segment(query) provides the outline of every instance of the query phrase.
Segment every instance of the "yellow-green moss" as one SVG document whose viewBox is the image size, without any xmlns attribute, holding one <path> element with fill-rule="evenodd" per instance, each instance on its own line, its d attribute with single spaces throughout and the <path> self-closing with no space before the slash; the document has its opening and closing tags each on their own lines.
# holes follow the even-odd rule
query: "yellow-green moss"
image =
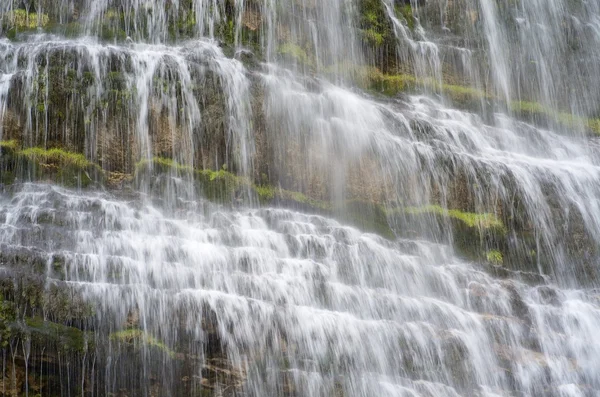
<svg viewBox="0 0 600 397">
<path fill-rule="evenodd" d="M 385 39 L 383 34 L 380 33 L 373 29 L 366 29 L 360 31 L 363 39 L 368 43 L 372 45 L 377 47 L 383 45 Z"/>
<path fill-rule="evenodd" d="M 458 104 L 466 104 L 474 101 L 478 101 L 491 98 L 491 96 L 481 90 L 466 86 L 442 83 L 432 78 L 417 78 L 413 75 L 405 74 L 388 75 L 382 73 L 377 70 L 371 70 L 368 75 L 370 80 L 371 88 L 378 90 L 386 95 L 391 96 L 404 91 L 417 91 L 420 89 L 424 89 L 442 93 L 454 102 Z"/>
<path fill-rule="evenodd" d="M 513 112 L 522 116 L 532 117 L 541 116 L 547 118 L 565 126 L 573 128 L 582 127 L 596 134 L 600 134 L 600 119 L 588 118 L 575 115 L 571 113 L 557 111 L 553 109 L 548 108 L 537 102 L 519 101 L 515 101 L 510 104 L 510 108 Z"/>
<path fill-rule="evenodd" d="M 144 159 L 140 161 L 136 165 L 136 173 L 148 167 L 152 167 L 159 171 L 163 171 L 172 170 L 177 172 L 186 173 L 195 171 L 191 166 L 185 166 L 178 163 L 172 159 L 161 157 L 155 157 L 151 159 Z"/>
<path fill-rule="evenodd" d="M 600 119 L 588 119 L 586 122 L 587 127 L 596 134 L 600 135 Z"/>
<path fill-rule="evenodd" d="M 355 74 L 368 84 L 362 88 L 370 88 L 390 97 L 401 92 L 417 92 L 421 89 L 429 90 L 440 93 L 453 101 L 455 105 L 469 107 L 483 100 L 491 100 L 496 99 L 491 94 L 473 87 L 443 83 L 431 78 L 420 79 L 410 74 L 402 74 L 390 75 L 381 73 L 378 69 L 370 68 Z M 582 127 L 600 136 L 600 119 L 582 117 L 566 112 L 561 112 L 544 106 L 538 102 L 520 101 L 513 101 L 508 106 L 512 112 L 523 117 L 529 117 L 542 116 L 561 124 L 566 127 Z"/>
<path fill-rule="evenodd" d="M 49 149 L 45 149 L 37 147 L 29 148 L 19 151 L 18 154 L 25 157 L 30 160 L 40 162 L 46 164 L 51 164 L 59 166 L 73 166 L 82 169 L 94 166 L 94 164 L 87 160 L 83 154 L 70 152 L 57 148 Z"/>
<path fill-rule="evenodd" d="M 454 209 L 447 209 L 437 205 L 428 205 L 421 207 L 409 207 L 405 208 L 405 212 L 409 214 L 426 214 L 426 213 L 444 216 L 461 221 L 468 227 L 476 227 L 482 229 L 504 229 L 504 223 L 493 214 L 489 213 L 485 213 L 481 214 L 465 212 Z"/>
<path fill-rule="evenodd" d="M 358 200 L 351 200 L 344 203 L 344 209 L 343 213 L 339 214 L 339 217 L 362 230 L 373 232 L 389 239 L 394 239 L 396 235 L 390 226 L 388 219 L 388 212 L 383 205 L 373 202 Z"/>
<path fill-rule="evenodd" d="M 8 26 L 16 28 L 19 30 L 23 30 L 34 29 L 38 27 L 46 27 L 49 23 L 49 17 L 45 14 L 29 13 L 25 10 L 21 9 L 17 9 L 7 13 L 5 16 L 6 22 Z"/>
<path fill-rule="evenodd" d="M 310 66 L 312 63 L 310 57 L 304 49 L 298 45 L 293 43 L 285 43 L 279 47 L 278 52 L 282 56 L 290 58 L 296 62 L 302 64 Z"/>
<path fill-rule="evenodd" d="M 358 11 L 360 16 L 359 25 L 360 30 L 363 40 L 368 46 L 375 47 L 381 46 L 387 42 L 392 42 L 395 38 L 392 29 L 391 22 L 387 16 L 383 3 L 379 0 L 360 0 L 358 4 Z"/>
<path fill-rule="evenodd" d="M 486 257 L 487 261 L 495 265 L 499 265 L 503 264 L 503 255 L 500 251 L 496 250 L 491 250 L 486 253 Z"/>
<path fill-rule="evenodd" d="M 332 205 L 325 201 L 313 199 L 301 193 L 282 189 L 278 189 L 272 186 L 266 185 L 253 185 L 252 187 L 257 194 L 260 202 L 263 203 L 268 203 L 274 200 L 287 200 L 307 205 L 316 209 L 328 211 L 332 209 Z"/>
<path fill-rule="evenodd" d="M 24 330 L 33 338 L 38 339 L 45 343 L 52 341 L 58 345 L 57 347 L 62 350 L 71 351 L 83 351 L 86 346 L 86 337 L 84 332 L 79 329 L 48 321 L 46 321 L 40 317 L 34 317 L 32 318 L 26 318 L 25 321 L 26 328 Z"/>
<path fill-rule="evenodd" d="M 13 141 L 3 141 L 2 149 L 10 152 L 3 163 L 4 170 L 3 174 L 12 174 L 11 178 L 1 178 L 4 183 L 9 183 L 22 174 L 25 179 L 30 180 L 48 179 L 67 186 L 78 187 L 85 187 L 96 181 L 101 181 L 104 177 L 104 173 L 100 166 L 87 160 L 83 154 L 71 152 L 59 148 L 47 149 L 34 147 L 18 150 L 20 143 Z"/>
<path fill-rule="evenodd" d="M 5 150 L 16 151 L 19 147 L 19 142 L 16 140 L 3 140 L 5 141 L 0 141 L 0 149 Z"/>
<path fill-rule="evenodd" d="M 399 5 L 398 4 L 395 8 L 396 12 L 397 15 L 401 15 L 405 20 L 409 29 L 413 30 L 414 28 L 414 21 L 413 12 L 411 4 L 406 4 L 401 6 Z"/>
<path fill-rule="evenodd" d="M 261 185 L 255 187 L 256 192 L 261 203 L 268 202 L 272 201 L 275 197 L 275 189 L 271 186 L 265 185 Z"/>
<path fill-rule="evenodd" d="M 125 329 L 127 330 L 118 331 L 113 333 L 109 336 L 110 340 L 123 344 L 143 344 L 151 347 L 156 348 L 164 352 L 170 356 L 174 356 L 176 353 L 161 341 L 153 336 L 142 330 L 138 329 Z"/>
<path fill-rule="evenodd" d="M 182 174 L 188 174 L 197 180 L 202 183 L 204 192 L 209 199 L 217 199 L 222 198 L 236 189 L 247 189 L 255 193 L 261 203 L 267 203 L 277 200 L 291 201 L 321 210 L 329 210 L 333 207 L 328 203 L 324 201 L 312 199 L 301 193 L 280 189 L 267 185 L 258 185 L 254 184 L 247 178 L 236 175 L 224 169 L 218 171 L 206 169 L 202 170 L 198 170 L 191 167 L 182 165 L 171 159 L 158 157 L 148 160 L 143 160 L 137 163 L 136 168 L 136 174 L 144 171 L 152 167 L 153 172 L 176 172 Z"/>
<path fill-rule="evenodd" d="M 362 75 L 367 77 L 369 87 L 389 96 L 393 96 L 400 92 L 414 92 L 423 89 L 441 93 L 453 101 L 457 106 L 470 106 L 483 100 L 491 100 L 495 98 L 486 92 L 472 87 L 442 83 L 432 78 L 421 79 L 409 74 L 386 75 L 373 68 Z M 596 134 L 600 134 L 600 119 L 591 119 L 548 108 L 537 102 L 521 101 L 513 101 L 509 105 L 510 110 L 518 115 L 528 117 L 543 116 L 567 127 L 582 127 Z"/>
<path fill-rule="evenodd" d="M 303 193 L 285 190 L 275 189 L 275 198 L 286 200 L 290 200 L 298 203 L 307 205 L 313 208 L 327 211 L 332 209 L 332 205 L 325 201 L 313 199 L 303 194 Z"/>
</svg>

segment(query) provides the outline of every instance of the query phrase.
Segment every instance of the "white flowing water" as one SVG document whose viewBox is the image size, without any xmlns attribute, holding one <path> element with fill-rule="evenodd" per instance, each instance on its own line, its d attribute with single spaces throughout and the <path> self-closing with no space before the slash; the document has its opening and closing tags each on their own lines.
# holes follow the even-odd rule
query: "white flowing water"
<svg viewBox="0 0 600 397">
<path fill-rule="evenodd" d="M 600 342 L 596 336 L 600 323 L 599 292 L 559 288 L 544 284 L 532 286 L 516 280 L 493 279 L 475 265 L 457 259 L 447 247 L 423 241 L 397 240 L 392 242 L 372 234 L 366 234 L 327 218 L 280 209 L 248 209 L 226 210 L 204 202 L 183 202 L 174 214 L 148 204 L 137 204 L 105 194 L 76 193 L 52 186 L 27 185 L 0 203 L 3 222 L 0 242 L 7 255 L 18 246 L 30 247 L 46 264 L 47 289 L 54 284 L 77 291 L 93 304 L 102 325 L 95 331 L 117 331 L 133 314 L 144 330 L 166 344 L 165 351 L 184 351 L 200 360 L 213 332 L 217 334 L 232 368 L 243 380 L 242 390 L 247 396 L 276 395 L 290 388 L 295 395 L 408 396 L 506 395 L 512 389 L 531 396 L 559 396 L 598 395 Z M 112 387 L 137 388 L 149 394 L 151 372 L 164 364 L 166 372 L 174 355 L 163 353 L 128 373 L 120 372 L 118 363 L 106 367 L 107 388 L 96 393 L 107 395 Z M 118 357 L 120 347 L 113 339 L 100 348 L 107 356 Z M 176 396 L 178 379 L 164 378 Z M 214 318 L 216 330 L 206 330 L 207 318 Z M 199 388 L 200 377 L 191 381 Z"/>
<path fill-rule="evenodd" d="M 365 233 L 325 216 L 255 205 L 253 198 L 224 207 L 208 202 L 174 172 L 164 190 L 142 179 L 140 193 L 73 191 L 45 184 L 15 184 L 0 195 L 0 271 L 17 280 L 22 252 L 43 262 L 44 288 L 71 291 L 93 307 L 93 321 L 79 326 L 95 338 L 86 358 L 71 364 L 95 375 L 81 378 L 81 392 L 64 387 L 56 395 L 110 395 L 335 396 L 600 396 L 600 257 L 600 154 L 597 139 L 585 136 L 583 123 L 547 122 L 546 129 L 511 116 L 511 103 L 526 100 L 580 117 L 598 117 L 600 105 L 600 4 L 565 0 L 500 2 L 488 0 L 412 1 L 413 25 L 395 11 L 402 1 L 380 0 L 396 37 L 399 57 L 419 80 L 442 83 L 448 58 L 474 89 L 487 89 L 497 102 L 480 114 L 450 108 L 443 97 L 407 95 L 385 100 L 352 87 L 345 77 L 348 71 L 371 62 L 360 51 L 358 0 L 235 0 L 151 1 L 125 0 L 49 1 L 34 2 L 38 13 L 46 12 L 66 23 L 76 9 L 83 37 L 67 38 L 61 33 L 28 32 L 14 41 L 0 38 L 0 121 L 10 108 L 22 121 L 26 146 L 51 146 L 57 142 L 81 152 L 110 172 L 115 151 L 127 149 L 138 162 L 160 154 L 194 168 L 231 166 L 233 171 L 250 179 L 259 171 L 260 145 L 268 141 L 271 183 L 302 192 L 320 184 L 341 214 L 359 168 L 368 165 L 369 174 L 357 176 L 387 208 L 395 239 Z M 488 264 L 461 259 L 448 224 L 404 219 L 391 209 L 450 203 L 458 179 L 464 180 L 466 202 L 473 212 L 490 212 L 527 229 L 527 241 L 509 233 L 506 244 L 516 257 L 504 277 L 490 274 Z M 73 88 L 58 100 L 71 103 L 72 112 L 53 120 L 53 89 L 68 82 Z M 131 356 L 118 332 L 135 325 L 141 357 Z M 449 17 L 463 11 L 467 16 L 460 33 L 451 31 Z M 224 153 L 213 153 L 210 138 L 217 129 L 223 133 Z M 259 48 L 243 48 L 248 29 L 256 35 Z M 17 4 L 0 4 L 0 19 L 10 18 Z M 126 37 L 100 39 L 118 27 Z M 216 372 L 217 384 L 206 384 L 207 372 Z M 411 237 L 424 228 L 428 241 Z M 231 44 L 218 43 L 225 30 Z M 585 240 L 578 251 L 571 242 Z"/>
</svg>

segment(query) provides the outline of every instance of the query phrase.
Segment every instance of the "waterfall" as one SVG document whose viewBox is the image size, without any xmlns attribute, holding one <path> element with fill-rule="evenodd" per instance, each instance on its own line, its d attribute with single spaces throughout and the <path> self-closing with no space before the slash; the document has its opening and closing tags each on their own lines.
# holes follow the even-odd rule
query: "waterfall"
<svg viewBox="0 0 600 397">
<path fill-rule="evenodd" d="M 600 144 L 600 5 L 593 1 L 391 0 L 7 0 L 0 5 L 0 336 L 3 356 L 0 395 L 83 396 L 600 396 Z"/>
</svg>

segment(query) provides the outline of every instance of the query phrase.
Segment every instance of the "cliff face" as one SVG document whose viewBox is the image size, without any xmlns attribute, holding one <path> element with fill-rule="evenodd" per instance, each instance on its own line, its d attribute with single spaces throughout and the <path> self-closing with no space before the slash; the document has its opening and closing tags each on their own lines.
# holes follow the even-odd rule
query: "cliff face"
<svg viewBox="0 0 600 397">
<path fill-rule="evenodd" d="M 5 353 L 3 395 L 68 394 L 71 390 L 86 395 L 232 395 L 278 392 L 283 395 L 361 395 L 348 372 L 373 367 L 386 376 L 400 367 L 407 378 L 444 384 L 470 396 L 483 384 L 507 391 L 541 395 L 564 380 L 552 372 L 548 341 L 538 334 L 544 315 L 534 318 L 535 304 L 552 305 L 561 293 L 546 283 L 572 288 L 597 287 L 600 232 L 597 135 L 600 131 L 600 43 L 599 6 L 593 2 L 460 0 L 329 0 L 147 0 L 10 0 L 0 4 L 0 181 L 4 194 L 0 258 L 3 274 L 0 333 Z M 214 266 L 169 283 L 131 263 L 153 264 L 152 272 L 168 272 L 163 263 L 194 267 L 189 256 L 204 256 L 177 239 L 175 245 L 134 245 L 136 235 L 168 237 L 173 226 L 182 240 L 201 231 L 164 220 L 151 223 L 152 211 L 106 206 L 110 198 L 94 196 L 99 189 L 144 209 L 148 200 L 177 217 L 187 212 L 200 226 L 219 231 L 202 243 L 215 244 L 234 266 L 223 274 L 250 273 L 260 264 L 277 273 L 270 258 L 230 253 L 230 247 L 272 248 L 277 254 L 319 263 L 351 262 L 347 270 L 307 270 L 318 308 L 344 312 L 346 299 L 327 289 L 327 281 L 396 290 L 401 284 L 389 259 L 405 264 L 402 275 L 416 271 L 389 247 L 424 258 L 452 258 L 406 242 L 425 240 L 442 244 L 486 274 L 475 280 L 451 271 L 452 287 L 438 294 L 513 330 L 500 337 L 494 322 L 490 353 L 506 375 L 479 374 L 474 353 L 457 336 L 437 330 L 435 349 L 444 354 L 424 364 L 417 348 L 397 363 L 379 351 L 366 358 L 341 348 L 313 364 L 319 373 L 335 373 L 317 393 L 291 369 L 313 370 L 299 351 L 310 348 L 303 325 L 274 321 L 270 343 L 238 323 L 253 311 L 235 313 L 215 297 L 198 301 L 158 299 L 158 312 L 141 304 L 158 298 L 136 286 L 120 308 L 118 294 L 103 293 L 99 285 L 130 284 L 165 291 L 201 287 L 250 297 L 311 306 L 298 296 L 267 299 L 260 287 L 226 288 L 240 280 L 211 284 L 201 274 L 221 280 Z M 528 389 L 512 361 L 540 364 L 552 380 Z M 406 288 L 444 284 L 434 271 L 418 275 Z M 244 222 L 230 214 L 197 220 L 197 215 L 250 209 L 258 212 Z M 597 377 L 584 375 L 589 368 L 575 363 L 573 383 L 597 385 Z M 231 230 L 254 230 L 257 221 L 267 240 L 246 240 Z M 323 215 L 379 236 L 353 235 Z M 47 182 L 80 191 L 71 201 L 68 191 L 24 182 Z M 387 347 L 408 351 L 416 342 L 405 339 Z M 133 245 L 125 247 L 103 238 L 115 233 Z M 316 214 L 317 218 L 297 218 L 281 208 Z M 391 288 L 376 271 L 386 272 L 396 283 Z M 272 366 L 279 368 L 271 384 L 265 375 Z M 569 360 L 562 349 L 559 354 L 563 371 Z M 103 242 L 93 246 L 86 231 Z M 375 315 L 363 307 L 357 317 Z M 466 290 L 468 302 L 455 302 Z M 373 356 L 386 356 L 378 368 Z M 145 222 L 120 223 L 121 217 Z"/>
</svg>

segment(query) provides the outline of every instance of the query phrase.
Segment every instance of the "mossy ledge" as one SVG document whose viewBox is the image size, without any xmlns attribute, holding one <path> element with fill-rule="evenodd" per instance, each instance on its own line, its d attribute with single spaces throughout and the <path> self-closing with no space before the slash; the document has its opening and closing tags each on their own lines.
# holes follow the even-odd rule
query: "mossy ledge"
<svg viewBox="0 0 600 397">
<path fill-rule="evenodd" d="M 408 237 L 424 236 L 428 239 L 441 242 L 452 241 L 454 247 L 460 255 L 468 259 L 480 262 L 488 262 L 492 259 L 497 259 L 497 256 L 489 257 L 489 252 L 496 252 L 502 257 L 507 253 L 507 228 L 502 220 L 493 213 L 476 213 L 463 211 L 456 209 L 449 209 L 434 204 L 417 207 L 407 207 L 390 211 L 390 218 L 394 219 L 401 226 L 405 225 L 411 227 Z"/>
<path fill-rule="evenodd" d="M 72 152 L 58 148 L 47 149 L 38 147 L 20 149 L 20 143 L 14 140 L 0 142 L 0 151 L 3 155 L 0 159 L 0 168 L 1 174 L 0 183 L 9 184 L 17 180 L 46 180 L 62 184 L 71 187 L 87 187 L 96 182 L 101 183 L 105 177 L 101 167 L 87 160 L 83 154 Z"/>
<path fill-rule="evenodd" d="M 486 240 L 486 236 L 505 236 L 506 229 L 502 221 L 492 213 L 479 214 L 444 208 L 438 205 L 429 205 L 421 207 L 402 207 L 390 209 L 378 203 L 355 200 L 350 200 L 340 203 L 334 203 L 309 197 L 302 193 L 287 190 L 268 185 L 256 185 L 248 179 L 234 174 L 226 170 L 200 170 L 180 164 L 171 159 L 156 157 L 152 159 L 140 161 L 136 167 L 136 179 L 140 180 L 148 176 L 175 173 L 176 176 L 192 178 L 198 185 L 203 195 L 210 200 L 225 204 L 235 203 L 237 199 L 247 193 L 256 198 L 261 205 L 275 205 L 288 208 L 313 212 L 333 217 L 366 231 L 375 233 L 388 239 L 395 239 L 397 235 L 390 223 L 391 218 L 402 228 L 414 220 L 420 221 L 427 217 L 445 224 L 451 224 L 456 234 L 476 251 L 469 256 L 485 256 L 484 246 L 473 242 Z"/>
<path fill-rule="evenodd" d="M 437 205 L 428 205 L 421 207 L 407 207 L 404 211 L 408 214 L 423 214 L 425 213 L 439 215 L 461 221 L 466 226 L 472 228 L 476 228 L 485 230 L 494 229 L 505 233 L 504 223 L 495 215 L 490 213 L 484 213 L 482 214 L 465 212 L 454 209 L 447 209 Z"/>
<path fill-rule="evenodd" d="M 471 87 L 453 84 L 442 83 L 431 78 L 421 79 L 409 74 L 385 74 L 375 68 L 366 68 L 366 70 L 354 73 L 362 84 L 363 88 L 389 96 L 394 96 L 401 92 L 411 92 L 430 91 L 438 93 L 451 100 L 456 107 L 464 109 L 476 109 L 484 102 L 499 102 L 497 98 L 483 90 Z M 558 124 L 566 128 L 582 128 L 592 135 L 600 135 L 600 118 L 588 118 L 563 111 L 556 111 L 537 102 L 523 101 L 513 101 L 507 105 L 508 110 L 521 119 L 536 122 L 549 122 Z"/>
<path fill-rule="evenodd" d="M 109 337 L 110 341 L 126 346 L 133 346 L 138 348 L 144 345 L 157 350 L 166 354 L 173 359 L 176 355 L 176 353 L 168 347 L 165 343 L 146 332 L 140 329 L 135 328 L 131 328 L 112 333 Z"/>
<path fill-rule="evenodd" d="M 9 39 L 14 40 L 18 33 L 30 31 L 34 31 L 39 28 L 46 29 L 50 23 L 50 19 L 47 14 L 30 12 L 29 13 L 23 9 L 15 9 L 6 13 L 5 13 L 2 19 L 0 19 L 1 30 L 5 31 L 6 35 Z"/>
<path fill-rule="evenodd" d="M 160 175 L 170 175 L 192 179 L 202 196 L 213 202 L 228 205 L 236 205 L 243 202 L 248 198 L 260 205 L 271 205 L 330 216 L 368 232 L 372 232 L 388 239 L 394 239 L 398 236 L 395 231 L 410 224 L 413 220 L 434 219 L 441 224 L 451 224 L 455 233 L 459 235 L 471 252 L 471 256 L 485 256 L 484 246 L 473 241 L 483 241 L 487 235 L 504 236 L 506 230 L 501 220 L 492 214 L 478 214 L 461 211 L 457 209 L 447 209 L 437 205 L 429 205 L 421 207 L 402 207 L 390 209 L 378 203 L 354 200 L 338 203 L 312 198 L 300 192 L 292 191 L 265 184 L 255 184 L 248 178 L 237 175 L 225 169 L 218 170 L 198 169 L 180 164 L 171 158 L 156 157 L 136 163 L 134 175 L 120 174 L 119 185 L 124 185 L 120 182 L 133 180 L 140 184 L 148 183 L 158 190 L 165 187 L 157 184 L 161 181 Z M 26 148 L 21 150 L 18 141 L 0 141 L 0 149 L 4 155 L 0 158 L 3 183 L 13 183 L 17 176 L 27 180 L 46 180 L 72 187 L 88 187 L 93 182 L 103 183 L 111 187 L 112 174 L 106 175 L 99 166 L 86 159 L 84 155 L 59 149 Z"/>
<path fill-rule="evenodd" d="M 138 180 L 149 174 L 154 175 L 174 172 L 179 176 L 192 177 L 202 190 L 202 194 L 210 200 L 226 204 L 235 200 L 245 193 L 255 196 L 261 204 L 288 202 L 294 203 L 299 207 L 315 209 L 321 211 L 332 211 L 332 205 L 324 201 L 312 199 L 301 193 L 280 189 L 267 185 L 256 185 L 247 178 L 236 175 L 224 169 L 220 170 L 198 169 L 188 166 L 182 165 L 171 159 L 159 157 L 155 157 L 149 160 L 142 160 L 136 164 L 135 176 Z"/>
<path fill-rule="evenodd" d="M 51 342 L 58 351 L 63 352 L 83 352 L 87 350 L 93 342 L 93 337 L 88 338 L 85 332 L 80 329 L 49 321 L 45 320 L 40 317 L 31 317 L 19 322 L 15 322 L 11 327 L 11 333 L 14 335 L 19 335 L 23 338 L 25 337 L 40 343 L 46 343 Z"/>
</svg>

